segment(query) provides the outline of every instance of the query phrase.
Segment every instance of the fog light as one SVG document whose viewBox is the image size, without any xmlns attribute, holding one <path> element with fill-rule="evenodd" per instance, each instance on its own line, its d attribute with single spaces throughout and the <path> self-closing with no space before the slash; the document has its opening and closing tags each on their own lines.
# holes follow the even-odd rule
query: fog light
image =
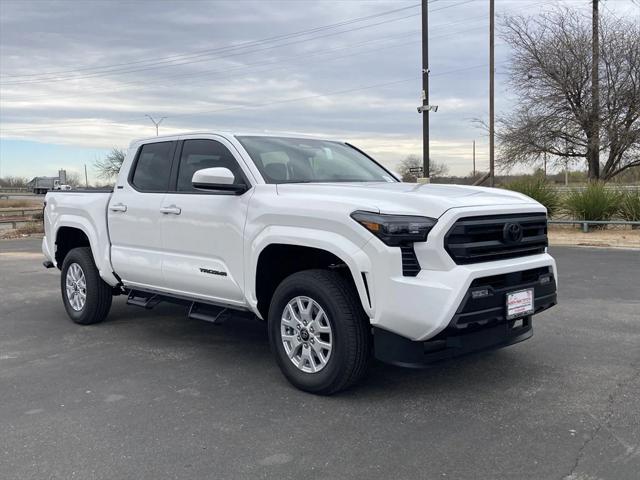
<svg viewBox="0 0 640 480">
<path fill-rule="evenodd" d="M 542 276 L 539 281 L 540 281 L 540 284 L 546 284 L 551 282 L 551 276 L 547 275 L 543 276 Z"/>
<path fill-rule="evenodd" d="M 490 296 L 490 292 L 489 289 L 478 289 L 480 290 L 475 290 L 471 292 L 471 295 L 473 299 L 483 298 L 486 297 Z"/>
</svg>

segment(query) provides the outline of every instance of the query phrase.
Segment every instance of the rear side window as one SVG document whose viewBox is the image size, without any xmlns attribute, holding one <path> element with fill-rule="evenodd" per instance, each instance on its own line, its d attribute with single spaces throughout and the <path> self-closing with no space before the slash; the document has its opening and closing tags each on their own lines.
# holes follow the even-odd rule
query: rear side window
<svg viewBox="0 0 640 480">
<path fill-rule="evenodd" d="M 230 151 L 221 143 L 213 140 L 203 139 L 185 140 L 182 151 L 178 173 L 177 186 L 177 191 L 197 191 L 192 185 L 192 178 L 194 173 L 201 169 L 219 167 L 223 167 L 228 169 L 234 174 L 235 178 L 234 183 L 246 183 L 240 167 Z"/>
<path fill-rule="evenodd" d="M 141 191 L 152 192 L 164 192 L 168 190 L 174 145 L 174 142 L 160 142 L 142 145 L 132 178 L 132 183 L 135 188 Z"/>
</svg>

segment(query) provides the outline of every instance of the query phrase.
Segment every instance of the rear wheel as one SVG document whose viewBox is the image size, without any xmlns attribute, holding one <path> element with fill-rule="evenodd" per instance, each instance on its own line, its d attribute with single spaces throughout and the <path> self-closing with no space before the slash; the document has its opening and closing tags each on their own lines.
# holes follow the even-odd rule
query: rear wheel
<svg viewBox="0 0 640 480">
<path fill-rule="evenodd" d="M 277 288 L 271 302 L 269 312 L 269 334 L 271 346 L 283 374 L 297 388 L 314 393 L 328 395 L 347 388 L 362 378 L 366 372 L 369 363 L 371 349 L 370 326 L 353 285 L 337 272 L 326 270 L 309 270 L 296 273 L 286 278 Z"/>
<path fill-rule="evenodd" d="M 102 280 L 95 265 L 90 247 L 81 247 L 70 250 L 64 259 L 61 274 L 61 291 L 64 305 L 68 315 L 76 323 L 86 325 L 102 322 L 109 312 L 112 300 L 112 288 Z"/>
</svg>

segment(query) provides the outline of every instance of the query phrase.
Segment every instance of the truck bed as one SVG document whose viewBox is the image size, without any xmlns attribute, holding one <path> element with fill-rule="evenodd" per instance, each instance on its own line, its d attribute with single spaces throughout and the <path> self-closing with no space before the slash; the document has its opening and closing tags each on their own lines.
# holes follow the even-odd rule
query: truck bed
<svg viewBox="0 0 640 480">
<path fill-rule="evenodd" d="M 112 193 L 108 190 L 73 190 L 48 192 L 45 198 L 45 235 L 43 248 L 50 253 L 53 259 L 56 249 L 56 235 L 60 232 L 59 228 L 62 224 L 67 227 L 80 229 L 87 234 L 96 263 L 100 271 L 111 272 L 109 249 L 110 244 L 107 221 L 107 209 Z"/>
<path fill-rule="evenodd" d="M 55 193 L 66 193 L 70 194 L 85 193 L 113 193 L 113 188 L 102 188 L 98 189 L 98 188 L 93 189 L 91 188 L 86 189 L 78 188 L 80 189 L 66 190 L 53 190 L 50 192 Z"/>
</svg>

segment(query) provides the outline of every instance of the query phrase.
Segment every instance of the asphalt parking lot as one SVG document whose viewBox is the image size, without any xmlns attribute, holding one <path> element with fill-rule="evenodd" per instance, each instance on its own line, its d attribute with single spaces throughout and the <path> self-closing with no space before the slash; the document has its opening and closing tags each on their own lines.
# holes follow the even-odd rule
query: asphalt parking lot
<svg viewBox="0 0 640 480">
<path fill-rule="evenodd" d="M 108 322 L 87 328 L 75 325 L 66 316 L 59 295 L 59 271 L 42 269 L 38 240 L 0 241 L 0 479 L 127 479 L 131 478 L 246 479 L 265 478 L 290 479 L 533 479 L 614 480 L 637 479 L 640 468 L 640 251 L 575 248 L 553 248 L 560 272 L 560 305 L 534 318 L 535 338 L 510 348 L 451 361 L 425 370 L 407 370 L 376 363 L 363 385 L 335 397 L 317 397 L 297 391 L 284 380 L 270 354 L 265 327 L 257 321 L 232 320 L 220 326 L 184 318 L 184 308 L 164 304 L 151 311 L 126 306 L 123 297 L 116 299 Z"/>
</svg>

